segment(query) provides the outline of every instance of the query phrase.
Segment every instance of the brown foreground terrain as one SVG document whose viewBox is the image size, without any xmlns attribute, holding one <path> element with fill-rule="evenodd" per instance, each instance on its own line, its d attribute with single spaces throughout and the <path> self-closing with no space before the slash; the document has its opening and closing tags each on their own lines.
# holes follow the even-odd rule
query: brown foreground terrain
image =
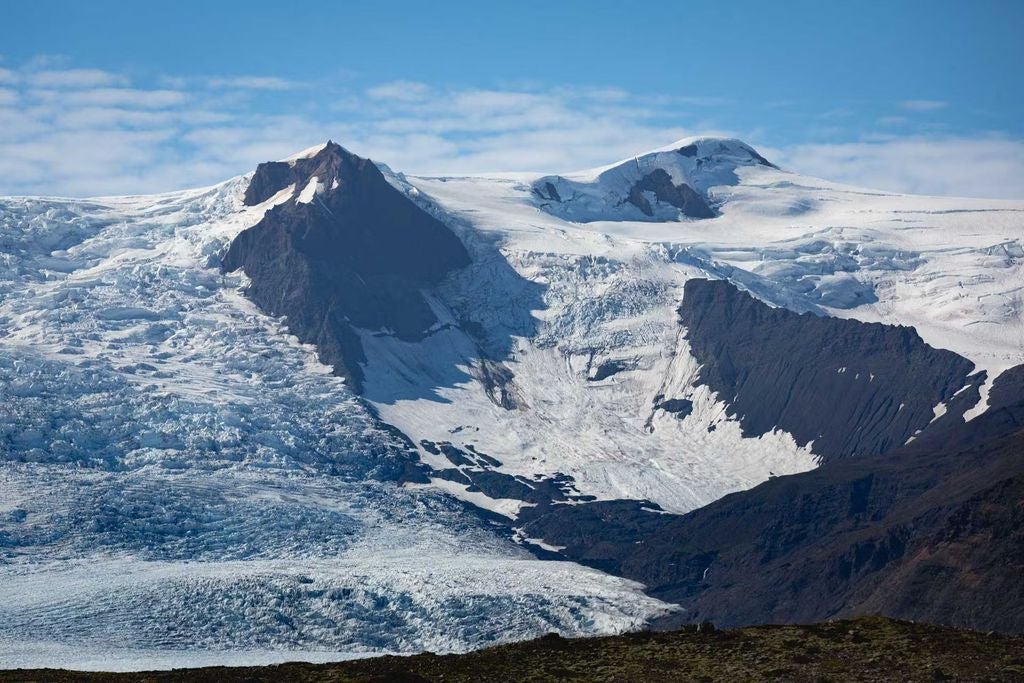
<svg viewBox="0 0 1024 683">
<path fill-rule="evenodd" d="M 210 668 L 138 673 L 86 673 L 51 670 L 0 670 L 0 682 L 163 682 L 196 681 L 222 683 L 276 681 L 407 683 L 501 681 L 646 681 L 1024 681 L 1024 636 L 985 634 L 874 617 L 867 617 L 808 626 L 764 626 L 721 631 L 688 629 L 666 632 L 643 632 L 613 637 L 566 639 L 552 635 L 532 641 L 501 646 L 461 655 L 424 654 L 407 657 L 383 657 L 325 665 L 295 663 L 266 667 Z"/>
</svg>

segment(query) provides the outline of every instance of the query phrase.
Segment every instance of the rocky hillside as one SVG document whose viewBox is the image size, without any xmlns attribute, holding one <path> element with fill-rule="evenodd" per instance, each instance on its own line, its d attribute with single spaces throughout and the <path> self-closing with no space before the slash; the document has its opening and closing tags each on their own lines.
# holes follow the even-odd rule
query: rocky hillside
<svg viewBox="0 0 1024 683">
<path fill-rule="evenodd" d="M 437 656 L 429 653 L 408 657 L 386 657 L 335 664 L 290 664 L 258 668 L 215 668 L 143 673 L 113 674 L 55 671 L 0 671 L 0 682 L 167 683 L 186 681 L 217 683 L 268 682 L 407 683 L 509 681 L 541 683 L 559 681 L 614 682 L 823 681 L 903 682 L 966 681 L 1018 681 L 1024 679 L 1024 637 L 989 635 L 877 618 L 863 618 L 809 626 L 766 626 L 728 631 L 692 627 L 681 631 L 636 633 L 604 638 L 566 639 L 552 635 L 535 640 L 458 655 Z"/>
<path fill-rule="evenodd" d="M 546 510 L 527 526 L 530 534 L 562 547 L 562 554 L 607 571 L 642 581 L 651 594 L 686 606 L 686 620 L 710 619 L 727 624 L 802 622 L 873 613 L 950 625 L 1024 632 L 1024 589 L 1019 579 L 1024 573 L 1024 446 L 1024 366 L 1002 374 L 991 389 L 989 412 L 969 422 L 961 422 L 885 455 L 842 459 L 804 474 L 775 478 L 749 491 L 737 493 L 684 516 L 666 516 L 617 501 Z"/>
</svg>

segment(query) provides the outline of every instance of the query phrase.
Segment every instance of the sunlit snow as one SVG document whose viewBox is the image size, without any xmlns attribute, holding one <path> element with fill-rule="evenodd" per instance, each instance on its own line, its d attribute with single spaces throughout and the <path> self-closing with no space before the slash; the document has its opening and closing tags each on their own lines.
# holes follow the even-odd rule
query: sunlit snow
<svg viewBox="0 0 1024 683">
<path fill-rule="evenodd" d="M 283 322 L 265 317 L 240 293 L 241 277 L 220 274 L 218 254 L 231 238 L 284 196 L 250 209 L 240 204 L 245 178 L 213 188 L 156 197 L 94 200 L 0 199 L 0 513 L 0 658 L 6 666 L 145 667 L 272 659 L 332 659 L 379 652 L 452 651 L 556 630 L 566 633 L 613 632 L 636 626 L 666 607 L 641 593 L 638 585 L 568 563 L 541 562 L 436 489 L 408 489 L 385 481 L 406 448 L 377 424 L 344 384 L 284 330 Z"/>
</svg>

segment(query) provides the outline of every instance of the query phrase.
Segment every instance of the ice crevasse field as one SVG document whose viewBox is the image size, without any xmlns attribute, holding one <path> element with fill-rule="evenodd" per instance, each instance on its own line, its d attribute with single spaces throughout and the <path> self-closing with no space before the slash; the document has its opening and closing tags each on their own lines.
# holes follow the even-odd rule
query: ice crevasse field
<svg viewBox="0 0 1024 683">
<path fill-rule="evenodd" d="M 152 197 L 92 200 L 4 199 L 2 205 L 0 418 L 4 465 L 0 474 L 0 656 L 6 666 L 134 667 L 141 666 L 337 658 L 383 652 L 448 651 L 556 630 L 569 633 L 626 629 L 665 608 L 632 583 L 566 562 L 542 562 L 462 509 L 462 504 L 435 490 L 402 488 L 385 480 L 403 446 L 378 427 L 344 384 L 276 322 L 263 316 L 240 293 L 238 276 L 221 276 L 216 254 L 235 233 L 259 219 L 239 203 L 244 179 L 209 189 Z"/>
</svg>

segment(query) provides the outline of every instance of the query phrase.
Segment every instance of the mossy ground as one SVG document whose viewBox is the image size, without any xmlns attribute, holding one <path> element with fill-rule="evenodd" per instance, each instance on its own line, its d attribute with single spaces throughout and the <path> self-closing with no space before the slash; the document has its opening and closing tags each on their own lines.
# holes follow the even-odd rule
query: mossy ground
<svg viewBox="0 0 1024 683">
<path fill-rule="evenodd" d="M 566 639 L 554 636 L 457 655 L 422 654 L 410 657 L 383 657 L 328 665 L 290 664 L 268 667 L 212 668 L 131 674 L 81 673 L 49 670 L 31 671 L 0 671 L 0 682 L 16 681 L 151 682 L 199 681 L 221 683 L 276 681 L 386 682 L 571 681 L 730 681 L 1024 681 L 1024 636 L 985 634 L 871 617 L 805 626 L 766 626 L 724 631 L 686 629 L 668 632 L 644 632 L 604 638 Z"/>
</svg>

